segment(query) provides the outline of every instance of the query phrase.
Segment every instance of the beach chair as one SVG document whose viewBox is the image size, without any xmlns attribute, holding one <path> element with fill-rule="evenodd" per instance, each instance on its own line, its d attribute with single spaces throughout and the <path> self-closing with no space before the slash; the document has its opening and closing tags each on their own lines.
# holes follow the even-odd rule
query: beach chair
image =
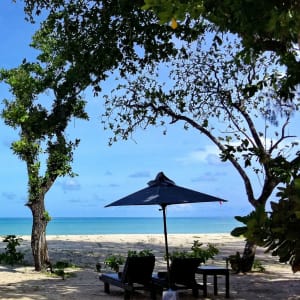
<svg viewBox="0 0 300 300">
<path fill-rule="evenodd" d="M 100 275 L 99 279 L 104 282 L 104 289 L 105 293 L 110 294 L 110 284 L 124 289 L 124 299 L 130 299 L 134 291 L 139 290 L 145 290 L 150 291 L 151 300 L 156 298 L 155 290 L 151 279 L 155 263 L 155 256 L 147 256 L 137 257 L 135 256 L 131 257 L 127 257 L 124 267 L 123 272 L 115 273 L 106 273 Z"/>
<path fill-rule="evenodd" d="M 196 281 L 195 275 L 198 267 L 202 261 L 200 258 L 173 258 L 171 262 L 170 269 L 170 282 L 167 276 L 167 272 L 159 272 L 151 277 L 156 290 L 162 293 L 163 289 L 167 289 L 171 288 L 173 291 L 191 289 L 194 297 L 199 297 L 199 289 L 203 289 L 203 286 Z"/>
</svg>

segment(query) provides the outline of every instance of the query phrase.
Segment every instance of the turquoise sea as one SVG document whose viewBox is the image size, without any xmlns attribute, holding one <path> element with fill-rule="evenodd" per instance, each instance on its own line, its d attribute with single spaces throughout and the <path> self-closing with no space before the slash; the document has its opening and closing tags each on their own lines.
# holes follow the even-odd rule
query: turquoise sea
<svg viewBox="0 0 300 300">
<path fill-rule="evenodd" d="M 163 233 L 163 219 L 158 217 L 152 218 L 106 217 L 99 217 L 95 218 L 53 218 L 47 227 L 47 235 L 78 235 L 87 234 L 91 235 L 96 234 L 146 234 Z M 181 218 L 168 217 L 167 221 L 168 233 L 229 233 L 234 228 L 241 225 L 233 217 Z M 31 218 L 0 218 L 0 235 L 6 235 L 10 234 L 21 235 L 31 235 L 31 230 L 32 222 Z"/>
</svg>

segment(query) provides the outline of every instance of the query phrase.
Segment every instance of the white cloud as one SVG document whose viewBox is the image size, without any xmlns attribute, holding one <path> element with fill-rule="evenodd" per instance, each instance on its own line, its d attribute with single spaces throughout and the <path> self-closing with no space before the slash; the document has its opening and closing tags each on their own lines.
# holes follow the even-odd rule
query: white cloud
<svg viewBox="0 0 300 300">
<path fill-rule="evenodd" d="M 218 164 L 223 163 L 220 161 L 219 154 L 219 149 L 214 145 L 206 145 L 205 147 L 188 153 L 185 157 L 179 159 L 177 160 L 185 164 L 203 163 L 214 164 Z"/>
<path fill-rule="evenodd" d="M 134 178 L 146 178 L 150 177 L 150 172 L 148 171 L 138 171 L 140 172 L 133 173 L 129 175 L 129 177 Z"/>
<path fill-rule="evenodd" d="M 226 176 L 227 173 L 225 172 L 206 172 L 201 175 L 193 178 L 190 180 L 193 182 L 212 182 L 216 181 L 221 178 L 225 178 L 223 177 Z"/>
<path fill-rule="evenodd" d="M 189 203 L 185 203 L 187 204 L 182 204 L 172 205 L 168 206 L 167 209 L 169 213 L 188 212 L 191 212 L 189 211 L 193 210 L 193 206 Z"/>
<path fill-rule="evenodd" d="M 224 165 L 224 162 L 221 161 L 219 156 L 220 150 L 214 145 L 206 145 L 202 148 L 190 152 L 184 157 L 183 157 L 176 160 L 182 163 L 188 165 L 192 164 L 201 163 L 212 165 Z M 288 154 L 293 155 L 298 148 L 291 149 L 291 142 L 300 143 L 299 139 L 288 139 L 281 143 L 280 148 L 276 151 L 282 150 L 286 152 L 286 156 Z M 268 148 L 277 141 L 274 139 L 267 138 L 267 139 L 261 141 L 266 145 L 267 149 Z M 240 145 L 240 141 L 235 141 L 230 143 L 231 145 L 236 147 Z"/>
<path fill-rule="evenodd" d="M 61 185 L 64 191 L 68 191 L 72 190 L 72 191 L 76 190 L 80 190 L 80 186 L 79 182 L 72 178 L 71 179 L 65 180 Z"/>
<path fill-rule="evenodd" d="M 2 197 L 8 200 L 14 200 L 18 197 L 17 196 L 15 193 L 9 192 L 2 192 Z"/>
</svg>

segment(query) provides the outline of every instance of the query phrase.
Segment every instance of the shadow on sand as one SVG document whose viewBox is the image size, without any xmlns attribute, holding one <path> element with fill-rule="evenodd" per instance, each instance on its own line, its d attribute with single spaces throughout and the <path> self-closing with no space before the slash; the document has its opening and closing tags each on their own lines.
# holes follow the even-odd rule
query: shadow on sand
<svg viewBox="0 0 300 300">
<path fill-rule="evenodd" d="M 111 253 L 121 253 L 126 254 L 129 249 L 133 250 L 152 249 L 156 257 L 156 264 L 155 271 L 165 270 L 164 253 L 164 244 L 152 239 L 145 239 L 137 243 L 128 242 L 125 238 L 117 242 L 84 241 L 74 241 L 66 239 L 48 239 L 49 252 L 52 262 L 65 261 L 76 265 L 76 269 L 67 269 L 66 272 L 72 274 L 64 280 L 59 277 L 50 276 L 44 273 L 40 274 L 34 272 L 31 266 L 19 267 L 0 266 L 0 299 L 15 299 L 52 300 L 62 299 L 83 300 L 105 299 L 110 300 L 123 299 L 123 291 L 116 287 L 112 287 L 110 296 L 105 294 L 103 284 L 98 278 L 99 274 L 96 270 L 96 263 L 102 263 L 107 255 Z M 274 300 L 293 300 L 300 299 L 300 275 L 291 273 L 289 266 L 282 266 L 283 272 L 269 270 L 270 262 L 274 263 L 275 259 L 265 255 L 262 250 L 257 252 L 260 261 L 265 264 L 266 273 L 230 274 L 230 298 L 238 300 L 251 300 L 255 299 Z M 219 276 L 218 283 L 219 296 L 213 296 L 212 278 L 208 277 L 208 299 L 225 299 L 225 286 L 223 276 Z M 227 247 L 223 244 L 219 246 L 221 252 L 212 263 L 217 264 L 224 264 L 223 257 L 238 250 L 234 244 Z M 32 262 L 29 241 L 25 241 L 21 250 L 26 252 L 26 259 L 28 263 Z M 133 299 L 149 299 L 149 294 L 141 292 L 134 295 Z M 179 299 L 194 299 L 190 292 L 182 292 Z M 201 275 L 197 275 L 200 283 L 202 279 Z M 204 299 L 200 292 L 199 299 Z M 106 269 L 102 270 L 104 272 L 111 271 Z"/>
</svg>

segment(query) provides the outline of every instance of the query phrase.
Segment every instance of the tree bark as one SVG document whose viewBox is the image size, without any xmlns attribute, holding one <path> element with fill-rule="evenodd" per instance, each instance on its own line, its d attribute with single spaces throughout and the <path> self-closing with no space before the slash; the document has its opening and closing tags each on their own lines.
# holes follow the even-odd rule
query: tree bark
<svg viewBox="0 0 300 300">
<path fill-rule="evenodd" d="M 249 241 L 247 240 L 245 245 L 242 261 L 241 271 L 245 273 L 248 272 L 250 272 L 253 266 L 254 261 L 256 252 L 256 246 L 255 242 Z"/>
<path fill-rule="evenodd" d="M 232 255 L 229 257 L 229 261 L 231 265 L 232 270 L 233 270 L 237 273 L 241 272 L 246 273 L 251 271 L 254 262 L 256 250 L 256 245 L 255 243 L 248 240 L 247 239 L 244 249 L 244 251 L 242 257 L 238 251 L 236 255 Z"/>
<path fill-rule="evenodd" d="M 44 201 L 37 201 L 30 206 L 33 218 L 33 222 L 31 238 L 31 245 L 33 257 L 34 261 L 35 271 L 41 271 L 43 267 L 44 267 L 50 264 L 47 245 L 46 236 L 46 228 L 48 221 L 45 216 Z"/>
</svg>

